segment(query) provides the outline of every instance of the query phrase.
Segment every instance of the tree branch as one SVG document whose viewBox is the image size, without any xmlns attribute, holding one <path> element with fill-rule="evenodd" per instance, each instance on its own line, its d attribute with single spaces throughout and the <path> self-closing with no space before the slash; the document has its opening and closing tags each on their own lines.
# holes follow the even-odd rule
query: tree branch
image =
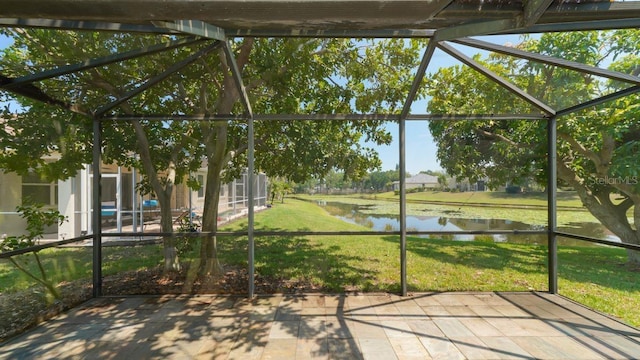
<svg viewBox="0 0 640 360">
<path fill-rule="evenodd" d="M 600 164 L 600 159 L 596 153 L 586 148 L 581 144 L 574 138 L 568 134 L 564 132 L 558 131 L 558 137 L 568 142 L 572 149 L 591 160 L 596 166 L 597 169 Z"/>
<path fill-rule="evenodd" d="M 516 142 L 507 137 L 503 135 L 490 132 L 480 129 L 477 128 L 473 130 L 478 134 L 491 140 L 494 140 L 501 141 L 518 148 L 528 148 L 529 146 L 528 144 L 524 144 Z"/>
</svg>

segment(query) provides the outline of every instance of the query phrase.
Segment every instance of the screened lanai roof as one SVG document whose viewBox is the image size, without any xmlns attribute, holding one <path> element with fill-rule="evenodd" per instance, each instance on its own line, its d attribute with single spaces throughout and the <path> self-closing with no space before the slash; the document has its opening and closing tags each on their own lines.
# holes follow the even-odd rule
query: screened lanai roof
<svg viewBox="0 0 640 360">
<path fill-rule="evenodd" d="M 3 0 L 0 10 L 0 26 L 194 35 L 214 40 L 226 54 L 238 88 L 250 129 L 254 120 L 321 119 L 364 119 L 395 120 L 400 122 L 400 173 L 404 175 L 404 120 L 411 119 L 411 107 L 436 47 L 478 71 L 532 106 L 538 112 L 528 115 L 534 119 L 549 119 L 548 151 L 549 155 L 549 228 L 550 244 L 549 264 L 550 292 L 557 292 L 557 272 L 552 241 L 556 233 L 555 192 L 555 117 L 640 91 L 640 77 L 621 73 L 485 42 L 471 37 L 481 35 L 615 29 L 640 27 L 640 1 L 527 0 L 523 1 L 475 0 L 353 0 L 341 1 L 319 0 L 165 0 L 161 1 L 139 0 Z M 429 39 L 402 111 L 398 114 L 253 114 L 248 96 L 243 90 L 242 77 L 234 63 L 234 56 L 227 42 L 227 38 L 247 36 L 276 37 L 344 37 L 357 38 L 420 37 Z M 562 109 L 553 108 L 457 51 L 449 42 L 454 42 L 479 49 L 497 52 L 628 83 L 627 89 Z M 38 81 L 122 60 L 152 50 L 142 48 L 139 52 L 112 55 L 13 79 L 0 72 L 0 89 L 68 108 L 72 106 L 43 93 L 36 85 Z M 401 189 L 400 202 L 400 218 L 402 293 L 406 294 L 406 253 L 405 194 Z M 94 119 L 107 118 L 111 110 L 164 78 L 162 74 L 141 85 L 138 89 L 96 110 Z M 249 173 L 252 174 L 252 139 L 249 135 Z M 505 114 L 503 119 L 521 119 L 527 117 L 521 114 Z M 190 40 L 176 40 L 167 46 L 180 47 Z M 253 228 L 250 211 L 249 239 L 252 250 Z M 94 287 L 100 287 L 99 264 L 94 279 Z M 94 166 L 99 163 L 99 147 L 94 148 Z M 94 208 L 100 207 L 99 195 L 95 194 Z M 462 114 L 463 119 L 485 116 Z M 93 244 L 100 245 L 99 230 Z M 436 118 L 430 115 L 414 117 L 418 119 Z M 249 295 L 253 294 L 253 282 L 251 277 Z M 230 114 L 211 115 L 228 119 Z M 454 118 L 457 114 L 438 114 Z M 160 45 L 152 51 L 159 51 L 164 45 Z M 98 252 L 94 261 L 100 263 Z"/>
<path fill-rule="evenodd" d="M 410 119 L 411 105 L 435 49 L 440 49 L 463 63 L 476 69 L 527 102 L 540 112 L 533 117 L 538 118 L 561 114 L 566 109 L 553 109 L 503 80 L 494 76 L 449 45 L 450 41 L 484 50 L 506 53 L 510 55 L 629 83 L 633 87 L 617 95 L 623 95 L 636 91 L 640 81 L 638 77 L 595 68 L 567 61 L 522 52 L 502 46 L 497 46 L 468 38 L 477 35 L 484 35 L 630 28 L 640 27 L 640 1 L 588 1 L 574 0 L 562 1 L 540 0 L 521 1 L 447 0 L 351 0 L 347 1 L 303 0 L 294 1 L 286 0 L 167 0 L 160 2 L 144 0 L 4 0 L 0 12 L 0 26 L 175 34 L 193 35 L 221 41 L 237 36 L 288 37 L 351 37 L 356 38 L 421 37 L 431 39 L 400 117 Z M 31 85 L 42 79 L 61 75 L 57 72 L 13 79 L 0 73 L 0 88 L 38 100 L 70 107 L 57 99 L 49 98 Z M 61 70 L 68 73 L 100 65 L 94 63 Z M 246 95 L 243 102 L 247 114 L 256 115 L 256 119 L 271 119 L 259 114 L 252 114 Z M 368 117 L 384 120 L 398 120 L 398 116 L 379 115 Z M 330 115 L 321 118 L 345 118 L 345 116 Z M 277 114 L 278 119 L 286 119 L 286 114 Z M 119 59 L 99 59 L 103 63 Z M 236 73 L 237 83 L 241 84 L 240 76 Z M 230 55 L 226 45 L 223 49 Z"/>
</svg>

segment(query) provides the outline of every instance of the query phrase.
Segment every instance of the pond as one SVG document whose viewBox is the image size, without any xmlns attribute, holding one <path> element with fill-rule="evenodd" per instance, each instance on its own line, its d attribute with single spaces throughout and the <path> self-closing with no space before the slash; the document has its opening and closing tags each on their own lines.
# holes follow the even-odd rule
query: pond
<svg viewBox="0 0 640 360">
<path fill-rule="evenodd" d="M 425 216 L 407 215 L 406 220 L 407 231 L 478 231 L 501 230 L 544 230 L 545 226 L 527 224 L 523 222 L 501 219 L 476 219 L 455 217 L 455 211 L 443 211 L 442 216 Z M 400 231 L 399 215 L 375 214 L 375 205 L 358 205 L 335 202 L 317 202 L 322 206 L 332 215 L 344 221 L 365 226 L 375 231 Z M 535 244 L 547 244 L 547 235 L 527 234 L 465 235 L 422 235 L 422 237 L 434 237 L 465 241 L 479 240 L 501 242 Z M 572 223 L 568 226 L 558 227 L 559 231 L 619 242 L 619 238 L 613 235 L 601 224 L 589 222 L 582 223 Z M 558 238 L 559 244 L 568 245 L 591 246 L 593 243 L 571 239 Z"/>
</svg>

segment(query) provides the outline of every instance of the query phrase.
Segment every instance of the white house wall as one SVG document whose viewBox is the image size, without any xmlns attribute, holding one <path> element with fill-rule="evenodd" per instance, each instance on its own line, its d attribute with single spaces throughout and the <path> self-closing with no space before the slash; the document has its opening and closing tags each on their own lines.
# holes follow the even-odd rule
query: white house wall
<svg viewBox="0 0 640 360">
<path fill-rule="evenodd" d="M 16 207 L 20 205 L 22 194 L 21 177 L 15 174 L 0 172 L 0 238 L 4 235 L 19 235 L 25 233 L 26 223 L 16 212 Z"/>
<path fill-rule="evenodd" d="M 57 229 L 58 239 L 67 239 L 91 233 L 91 177 L 88 170 L 81 170 L 78 175 L 67 180 L 57 182 L 57 210 L 68 219 Z M 22 203 L 22 178 L 16 174 L 0 172 L 0 237 L 5 233 L 9 236 L 23 234 L 26 228 L 26 223 L 16 212 L 16 207 Z M 219 204 L 219 211 L 220 215 L 238 214 L 246 211 L 248 200 L 244 198 L 247 194 L 248 190 L 246 183 L 247 175 L 243 174 L 240 178 L 228 184 L 222 185 Z M 199 197 L 198 192 L 184 189 L 179 192 L 177 188 L 171 203 L 176 213 L 186 211 L 189 207 L 197 215 L 201 216 L 204 206 L 204 197 Z M 259 174 L 255 177 L 256 183 L 254 190 L 255 206 L 265 206 L 267 199 L 267 177 L 263 174 Z M 206 168 L 196 173 L 206 178 Z M 56 228 L 52 227 L 48 232 L 55 237 Z M 151 220 L 145 213 L 144 221 Z M 113 177 L 117 174 L 103 174 Z M 145 201 L 150 196 L 144 196 Z M 45 237 L 52 238 L 50 234 Z M 138 227 L 136 231 L 142 231 Z M 135 202 L 139 204 L 139 199 Z"/>
<path fill-rule="evenodd" d="M 60 239 L 80 236 L 81 231 L 88 229 L 86 227 L 82 229 L 82 196 L 81 175 L 79 174 L 78 176 L 64 181 L 58 181 L 58 211 L 66 216 L 67 220 L 58 229 L 58 235 Z"/>
</svg>

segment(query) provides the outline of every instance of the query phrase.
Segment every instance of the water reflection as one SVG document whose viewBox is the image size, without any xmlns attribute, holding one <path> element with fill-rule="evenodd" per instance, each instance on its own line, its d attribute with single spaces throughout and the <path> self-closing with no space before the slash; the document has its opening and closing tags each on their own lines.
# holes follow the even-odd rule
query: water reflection
<svg viewBox="0 0 640 360">
<path fill-rule="evenodd" d="M 452 217 L 455 211 L 443 212 L 445 216 L 406 216 L 407 231 L 477 231 L 500 230 L 544 230 L 545 226 L 527 224 L 522 222 L 502 219 L 476 219 Z M 363 213 L 363 210 L 375 211 L 375 205 L 357 205 L 334 202 L 319 202 L 330 214 L 348 222 L 365 226 L 376 231 L 400 231 L 399 215 Z M 525 234 L 473 235 L 465 234 L 463 235 L 424 235 L 423 237 L 443 238 L 464 241 L 480 240 L 485 241 L 534 244 L 547 244 L 547 235 Z M 568 226 L 558 227 L 559 231 L 580 235 L 604 239 L 612 241 L 620 241 L 617 237 L 610 234 L 601 224 L 586 222 L 584 223 L 572 223 Z M 560 238 L 558 242 L 562 245 L 573 245 L 588 246 L 593 244 L 588 242 L 571 239 Z"/>
</svg>

